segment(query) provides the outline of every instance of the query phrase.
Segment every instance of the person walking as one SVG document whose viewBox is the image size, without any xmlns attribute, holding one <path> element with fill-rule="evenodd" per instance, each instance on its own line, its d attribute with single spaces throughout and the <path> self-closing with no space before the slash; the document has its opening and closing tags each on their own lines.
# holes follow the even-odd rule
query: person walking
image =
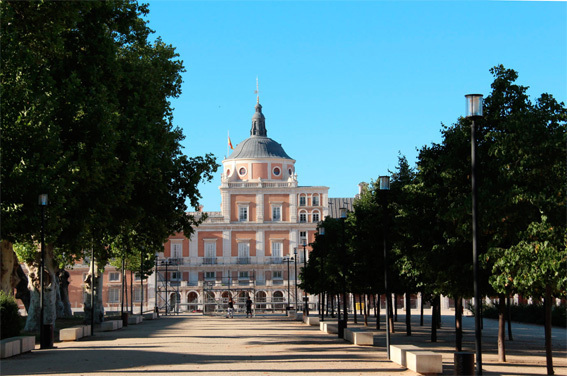
<svg viewBox="0 0 567 376">
<path fill-rule="evenodd" d="M 232 297 L 229 297 L 228 307 L 227 318 L 233 318 L 234 306 L 234 305 Z"/>
<path fill-rule="evenodd" d="M 252 318 L 252 302 L 249 296 L 248 295 L 246 302 L 246 315 L 247 319 L 248 317 Z"/>
</svg>

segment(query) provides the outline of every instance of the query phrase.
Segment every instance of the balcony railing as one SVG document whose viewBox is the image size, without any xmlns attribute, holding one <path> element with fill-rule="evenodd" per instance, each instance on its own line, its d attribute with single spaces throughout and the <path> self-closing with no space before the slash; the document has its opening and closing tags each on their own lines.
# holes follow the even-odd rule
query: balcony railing
<svg viewBox="0 0 567 376">
<path fill-rule="evenodd" d="M 215 257 L 206 257 L 204 258 L 203 259 L 203 265 L 213 265 L 217 264 L 217 258 Z"/>
<path fill-rule="evenodd" d="M 243 265 L 246 264 L 250 264 L 251 262 L 251 258 L 249 257 L 243 257 L 239 256 L 237 259 L 237 264 Z"/>
<path fill-rule="evenodd" d="M 272 256 L 266 258 L 266 264 L 281 264 L 283 263 L 283 259 L 282 257 Z"/>
</svg>

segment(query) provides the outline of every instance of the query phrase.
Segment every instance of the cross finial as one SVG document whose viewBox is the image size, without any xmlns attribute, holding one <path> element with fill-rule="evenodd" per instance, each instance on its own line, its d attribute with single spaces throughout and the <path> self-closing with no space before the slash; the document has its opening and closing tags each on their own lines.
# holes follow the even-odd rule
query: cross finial
<svg viewBox="0 0 567 376">
<path fill-rule="evenodd" d="M 257 96 L 257 104 L 259 104 L 259 89 L 258 76 L 256 79 L 256 88 L 255 93 Z"/>
</svg>

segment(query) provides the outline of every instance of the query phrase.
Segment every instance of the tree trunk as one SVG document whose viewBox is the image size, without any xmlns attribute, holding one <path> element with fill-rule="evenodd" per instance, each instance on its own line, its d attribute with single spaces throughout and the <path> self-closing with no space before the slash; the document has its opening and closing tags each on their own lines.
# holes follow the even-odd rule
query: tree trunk
<svg viewBox="0 0 567 376">
<path fill-rule="evenodd" d="M 376 308 L 376 313 L 377 311 L 376 320 L 376 330 L 380 330 L 380 309 L 381 301 L 380 296 L 378 293 L 377 296 L 376 303 L 377 301 Z"/>
<path fill-rule="evenodd" d="M 511 316 L 511 298 L 509 295 L 507 298 L 507 314 L 508 334 L 508 339 L 509 341 L 513 341 L 512 331 Z"/>
<path fill-rule="evenodd" d="M 505 320 L 506 313 L 505 294 L 499 294 L 498 315 L 498 362 L 506 362 L 505 343 Z"/>
<path fill-rule="evenodd" d="M 406 315 L 406 333 L 407 337 L 412 335 L 411 330 L 411 294 L 407 291 L 405 295 Z"/>
<path fill-rule="evenodd" d="M 393 309 L 392 304 L 390 304 L 389 321 L 390 321 L 390 333 L 395 333 Z M 392 294 L 388 294 L 387 298 L 390 299 L 390 303 L 391 303 L 392 299 Z"/>
<path fill-rule="evenodd" d="M 431 316 L 431 342 L 437 342 L 437 319 L 438 317 L 436 312 L 437 306 L 435 303 L 436 299 L 436 296 L 433 300 L 432 307 L 431 306 L 432 311 Z"/>
<path fill-rule="evenodd" d="M 54 325 L 56 318 L 56 294 L 58 287 L 56 282 L 55 271 L 53 259 L 53 245 L 46 245 L 45 250 L 44 268 L 43 317 L 43 324 L 49 324 Z M 31 294 L 30 307 L 24 331 L 39 331 L 40 325 L 40 306 L 39 302 L 40 296 L 40 281 L 39 274 L 41 254 L 38 249 L 36 260 L 33 264 L 26 264 L 29 274 L 28 288 Z"/>
<path fill-rule="evenodd" d="M 424 298 L 423 293 L 420 293 L 420 326 L 423 326 L 424 324 Z"/>
<path fill-rule="evenodd" d="M 462 340 L 463 336 L 462 329 L 463 302 L 462 297 L 455 297 L 455 319 L 456 345 L 455 347 L 457 352 L 462 351 Z"/>
<path fill-rule="evenodd" d="M 354 324 L 358 324 L 357 319 L 356 300 L 356 294 L 353 293 L 352 295 L 353 297 L 353 320 Z"/>
<path fill-rule="evenodd" d="M 1 243 L 0 272 L 1 290 L 10 295 L 13 295 L 14 289 L 13 278 L 13 274 L 16 268 L 17 263 L 17 257 L 13 249 L 13 244 L 3 239 Z"/>
<path fill-rule="evenodd" d="M 104 317 L 104 308 L 102 302 L 102 275 L 99 266 L 96 261 L 94 267 L 94 292 L 93 292 L 91 288 L 91 280 L 93 277 L 91 274 L 92 266 L 89 268 L 89 272 L 87 276 L 85 287 L 86 292 L 85 297 L 84 308 L 85 318 L 87 322 L 91 322 L 91 295 L 94 293 L 94 324 L 98 324 L 102 322 Z M 91 264 L 93 261 L 91 259 Z"/>
<path fill-rule="evenodd" d="M 442 325 L 441 306 L 441 298 L 439 294 L 436 299 L 437 311 L 436 309 L 437 317 L 437 328 L 440 329 Z"/>
<path fill-rule="evenodd" d="M 16 285 L 16 293 L 15 298 L 21 300 L 24 305 L 26 312 L 29 312 L 30 301 L 31 297 L 29 288 L 28 287 L 29 281 L 27 276 L 20 265 L 18 265 L 17 272 L 18 281 Z"/>
<path fill-rule="evenodd" d="M 69 284 L 69 274 L 65 269 L 60 269 L 57 274 L 59 283 L 59 288 L 60 304 L 58 304 L 58 310 L 57 317 L 65 317 L 65 318 L 73 316 L 70 302 L 69 297 L 68 288 Z"/>
<path fill-rule="evenodd" d="M 398 296 L 395 292 L 393 295 L 394 301 L 393 305 L 394 315 L 394 321 L 397 322 L 398 320 Z"/>
<path fill-rule="evenodd" d="M 545 347 L 546 355 L 547 375 L 554 375 L 552 352 L 552 321 L 551 323 L 552 315 L 552 304 L 551 285 L 547 284 L 546 287 L 544 303 L 545 307 Z"/>
<path fill-rule="evenodd" d="M 130 313 L 133 314 L 134 314 L 134 298 L 133 294 L 134 286 L 133 277 L 133 273 L 134 272 L 130 271 L 130 298 L 131 308 Z"/>
</svg>

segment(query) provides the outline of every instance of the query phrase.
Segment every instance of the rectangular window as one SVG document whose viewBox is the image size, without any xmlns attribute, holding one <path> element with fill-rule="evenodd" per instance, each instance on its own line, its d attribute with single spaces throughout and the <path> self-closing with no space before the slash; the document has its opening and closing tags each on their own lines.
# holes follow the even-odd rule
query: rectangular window
<svg viewBox="0 0 567 376">
<path fill-rule="evenodd" d="M 306 197 L 304 196 L 300 196 L 300 200 L 299 205 L 302 206 L 306 206 Z"/>
<path fill-rule="evenodd" d="M 119 282 L 120 280 L 120 273 L 118 272 L 110 272 L 109 275 L 109 281 L 112 282 Z"/>
<path fill-rule="evenodd" d="M 250 262 L 250 244 L 247 242 L 242 242 L 238 243 L 238 263 L 241 264 L 249 264 Z"/>
<path fill-rule="evenodd" d="M 281 206 L 277 205 L 279 206 L 272 206 L 272 221 L 281 221 Z"/>
<path fill-rule="evenodd" d="M 216 242 L 208 241 L 210 242 L 205 242 L 205 255 L 204 264 L 216 264 Z"/>
<path fill-rule="evenodd" d="M 171 271 L 171 280 L 174 281 L 180 281 L 181 279 L 181 272 L 177 271 L 173 271 L 172 273 Z"/>
<path fill-rule="evenodd" d="M 283 246 L 282 242 L 274 242 L 276 241 L 272 242 L 272 258 L 274 263 L 278 264 L 282 262 L 282 252 Z"/>
<path fill-rule="evenodd" d="M 120 300 L 120 289 L 118 288 L 109 288 L 108 291 L 108 302 L 111 303 L 118 303 Z"/>
<path fill-rule="evenodd" d="M 312 198 L 313 204 L 312 206 L 319 206 L 319 197 L 318 195 L 314 195 Z"/>
<path fill-rule="evenodd" d="M 140 273 L 138 272 L 134 274 L 134 280 L 139 282 L 140 280 Z"/>
<path fill-rule="evenodd" d="M 215 272 L 213 272 L 209 271 L 205 272 L 205 280 L 214 280 L 216 279 Z"/>
<path fill-rule="evenodd" d="M 241 280 L 248 280 L 249 278 L 249 272 L 247 271 L 239 271 L 238 275 L 238 279 Z"/>
<path fill-rule="evenodd" d="M 272 279 L 275 280 L 279 280 L 283 279 L 283 272 L 281 271 L 273 271 L 272 274 Z"/>
<path fill-rule="evenodd" d="M 319 222 L 320 220 L 319 214 L 318 212 L 314 212 L 313 215 L 312 219 L 314 223 L 315 222 Z"/>
<path fill-rule="evenodd" d="M 141 300 L 141 289 L 139 288 L 134 288 L 134 302 L 140 302 Z"/>
<path fill-rule="evenodd" d="M 307 242 L 307 235 L 306 231 L 300 231 L 299 236 L 299 244 L 302 245 Z"/>
<path fill-rule="evenodd" d="M 239 206 L 239 221 L 248 221 L 248 206 Z"/>
<path fill-rule="evenodd" d="M 299 217 L 299 221 L 300 223 L 304 223 L 307 222 L 307 217 L 306 213 L 300 213 Z"/>
<path fill-rule="evenodd" d="M 182 243 L 180 242 L 172 242 L 171 245 L 171 257 L 175 259 L 183 258 L 182 257 Z"/>
</svg>

